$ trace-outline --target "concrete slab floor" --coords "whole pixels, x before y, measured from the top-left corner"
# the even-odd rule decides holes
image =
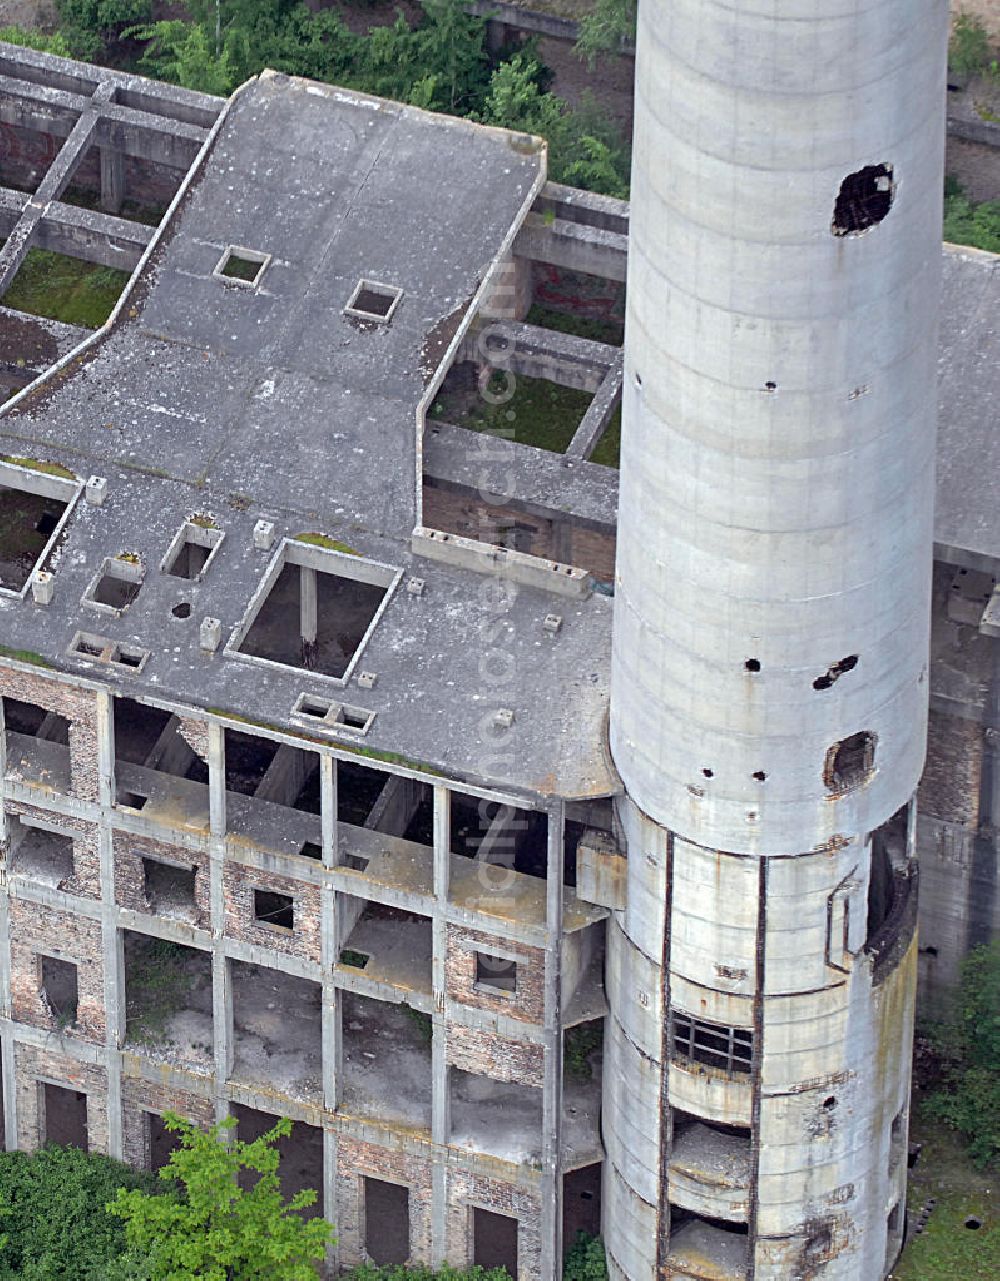
[[[213,1069],[214,1038],[212,1008],[212,980],[211,959],[208,954],[170,942],[128,931],[125,936],[126,1043],[136,1052],[195,1072],[209,1074]]]
[[[235,1049],[232,1078],[268,1087],[276,1093],[314,1102],[322,1097],[321,985],[273,969],[236,961],[230,961]]]
[[[363,971],[365,977],[374,982],[390,984],[401,989],[430,996],[432,992],[431,970],[433,950],[431,919],[370,903],[346,940],[344,949],[369,956]]]
[[[342,1109],[347,1112],[380,1119],[414,1129],[429,1130],[431,1125],[432,1077],[430,1019],[406,1007],[376,1000],[342,991],[343,1070]]]
[[[451,1102],[451,1142],[453,1146],[488,1154],[519,1164],[540,1164],[541,1158],[542,1091],[531,1087],[500,1082],[452,1068],[450,1074]]]
[[[9,857],[9,872],[11,876],[55,887],[73,876],[73,855],[71,838],[39,829],[22,827],[23,838]]]

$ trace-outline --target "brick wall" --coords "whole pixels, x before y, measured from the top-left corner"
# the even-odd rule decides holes
[[[541,1023],[544,1017],[544,951],[522,944],[513,944],[490,935],[449,925],[446,958],[446,994],[451,999],[482,1010],[506,1014],[526,1021]],[[509,957],[517,962],[517,991],[509,996],[494,994],[476,988],[476,951]]]
[[[145,1117],[146,1112],[161,1114],[171,1111],[207,1129],[215,1120],[214,1101],[210,1098],[204,1098],[165,1084],[125,1077],[122,1082],[123,1128],[123,1142],[124,1158],[127,1163],[141,1169],[148,1169],[150,1164],[148,1143],[149,1135]]]
[[[73,876],[63,887],[67,893],[83,897],[100,898],[100,861],[98,847],[98,829],[96,824],[62,814],[55,815],[48,811],[29,805],[11,801],[6,803],[6,813],[24,818],[29,824],[40,819],[45,825],[54,824],[73,837]]]
[[[494,1179],[488,1179],[457,1169],[448,1172],[447,1258],[454,1267],[466,1267],[472,1264],[472,1207],[476,1206],[518,1219],[518,1270],[521,1277],[536,1277],[541,1275],[541,1240],[540,1236],[541,1198],[527,1189]]]
[[[516,526],[518,539],[517,548],[539,557],[555,559],[587,570],[603,582],[613,580],[616,542],[614,531],[587,527],[571,521],[560,522],[554,529],[553,522],[540,515],[527,513],[514,506],[502,506],[487,502],[476,492],[424,483],[424,522],[428,527],[490,543],[498,542],[500,528]]]
[[[95,693],[36,675],[0,666],[0,696],[34,704],[69,720],[71,793],[81,800],[96,801],[98,796],[97,703]]]
[[[210,859],[206,852],[120,831],[113,831],[112,838],[114,857],[115,899],[120,906],[139,912],[150,912],[151,908],[144,891],[145,877],[142,861],[143,856],[196,868],[194,891],[195,904],[191,922],[202,928],[208,928],[210,921]]]
[[[975,722],[932,711],[929,717],[927,762],[918,792],[918,809],[923,813],[948,822],[975,828],[979,820],[979,797],[983,750],[983,728]]]
[[[291,878],[250,868],[227,860],[223,873],[225,936],[319,963],[321,959],[320,917],[320,890],[317,886]],[[294,903],[294,932],[255,921],[253,911],[253,889],[258,889],[292,896]]]
[[[91,1152],[108,1153],[107,1082],[104,1067],[80,1063],[50,1048],[43,1049],[18,1042],[15,1047],[18,1129],[18,1145],[22,1150],[33,1151],[45,1141],[40,1126],[38,1083],[40,1079],[87,1094],[88,1147]]]
[[[39,956],[53,956],[77,965],[78,1011],[76,1025],[62,1030],[61,1035],[102,1043],[106,1033],[101,922],[79,915],[55,910],[32,901],[12,896],[10,900],[11,996],[13,1019],[36,1027],[57,1030],[57,1021],[41,999]]]
[[[509,1039],[488,1031],[451,1023],[448,1029],[447,1044],[447,1060],[449,1065],[471,1073],[487,1076],[498,1081],[516,1083],[541,1088],[544,1080],[544,1051],[541,1045]]]
[[[432,1177],[430,1160],[340,1135],[339,1139],[336,1182],[338,1207],[337,1223],[341,1262],[345,1266],[356,1266],[367,1259],[364,1247],[364,1180],[366,1176],[406,1186],[409,1191],[409,1225],[410,1257],[415,1262],[429,1263],[431,1258]]]
[[[203,762],[208,763],[209,751],[209,726],[208,722],[180,716],[178,728],[180,734],[196,754]]]

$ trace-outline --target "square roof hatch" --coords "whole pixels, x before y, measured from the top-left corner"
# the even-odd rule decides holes
[[[0,460],[0,594],[23,596],[33,572],[42,565],[46,556],[58,537],[82,484],[68,472],[35,470],[29,466]]]
[[[364,279],[360,280],[344,310],[346,315],[369,322],[388,324],[402,297],[402,290],[396,287]]]
[[[213,275],[227,283],[250,289],[257,288],[265,270],[271,260],[271,255],[238,246],[228,245],[213,271]]]
[[[305,670],[346,683],[403,572],[397,568],[299,539],[292,538],[283,540],[249,606],[246,614],[231,636],[225,652],[243,658]]]

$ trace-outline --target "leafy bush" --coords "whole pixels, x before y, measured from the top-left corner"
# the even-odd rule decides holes
[[[126,28],[149,20],[152,13],[152,0],[55,0],[63,35],[76,56],[93,61],[106,50],[107,46],[119,39]]]
[[[1000,941],[973,949],[963,963],[959,1009],[954,1021],[935,1030],[937,1048],[944,1061],[945,1085],[930,1096],[925,1105],[927,1112],[963,1134],[968,1144],[970,1156],[979,1168],[1000,1162]]]
[[[607,1281],[608,1276],[605,1249],[601,1237],[592,1237],[580,1230],[575,1240],[565,1253],[563,1268],[563,1281]]]
[[[508,1272],[503,1268],[487,1269],[477,1265],[465,1270],[460,1270],[446,1265],[436,1272],[428,1267],[419,1265],[384,1265],[364,1264],[347,1273],[347,1281],[511,1281]]]
[[[943,237],[945,241],[956,244],[964,244],[990,252],[1000,253],[1000,201],[989,201],[976,204],[970,201],[959,184],[950,178],[946,183],[945,192]]]
[[[629,151],[627,146],[598,106],[590,98],[574,113],[559,96],[544,92],[540,85],[542,70],[537,62],[522,53],[495,68],[483,109],[478,118],[485,123],[542,136],[549,143],[549,177],[553,180],[623,198],[628,194]]]
[[[181,1138],[158,1177],[178,1186],[180,1194],[154,1195],[140,1188],[118,1190],[106,1210],[124,1222],[129,1252],[123,1261],[124,1275],[148,1281],[317,1281],[314,1263],[322,1259],[333,1236],[333,1227],[321,1218],[305,1219],[297,1212],[315,1203],[318,1193],[308,1188],[285,1202],[279,1185],[277,1140],[290,1134],[293,1123],[282,1117],[269,1132],[250,1143],[224,1137],[237,1123],[233,1117],[205,1131],[170,1113],[165,1118],[167,1128]],[[239,1185],[238,1176],[244,1169],[260,1175],[248,1191]]]
[[[0,1281],[65,1281],[105,1281],[107,1262],[122,1252],[125,1242],[124,1226],[107,1215],[104,1207],[119,1189],[148,1190],[155,1186],[155,1180],[106,1157],[88,1154],[76,1148],[47,1147],[32,1156],[22,1152],[0,1153]]]
[[[948,59],[949,70],[955,75],[964,78],[976,76],[987,70],[990,62],[990,46],[987,32],[981,20],[976,16],[962,12],[955,20],[949,46]]]
[[[580,20],[580,34],[575,50],[593,67],[598,54],[618,50],[624,41],[635,39],[638,0],[596,0],[593,10]]]
[[[0,26],[0,41],[65,57],[71,57],[71,49],[60,31],[50,35],[34,30],[27,30],[17,26]]]

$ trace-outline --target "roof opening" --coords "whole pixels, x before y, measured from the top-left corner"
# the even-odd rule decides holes
[[[112,557],[106,559],[84,594],[83,603],[116,615],[121,615],[136,598],[142,585],[144,573],[141,563],[130,557]]]
[[[889,212],[894,198],[893,169],[889,164],[869,165],[843,179],[835,204],[831,230],[835,236],[858,234],[881,222]]]
[[[34,569],[39,566],[50,541],[54,536],[76,492],[76,483],[59,477],[0,463],[0,590],[19,593],[24,589]]]
[[[388,323],[402,296],[402,292],[399,288],[362,279],[357,285],[353,294],[345,309],[345,314],[382,323]]]
[[[200,518],[185,523],[174,537],[161,564],[161,568],[166,574],[197,582],[202,579],[224,536],[223,531],[209,524],[202,523]]]
[[[230,645],[228,652],[306,670],[346,681],[362,651],[401,572],[389,566],[289,538],[283,542]],[[344,727],[362,729],[351,722],[351,709],[342,709],[337,723]],[[327,718],[329,706],[321,712],[306,710],[304,715]]]
[[[229,282],[250,288],[256,287],[260,281],[265,269],[271,260],[271,255],[237,246],[227,246],[213,273],[217,277],[222,278]]]

